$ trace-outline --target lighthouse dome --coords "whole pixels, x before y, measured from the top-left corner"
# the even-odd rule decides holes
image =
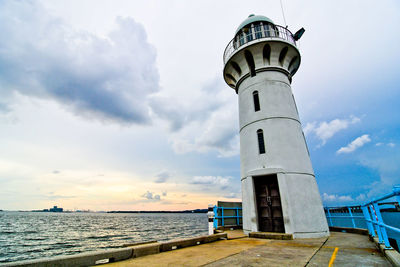
[[[235,35],[243,28],[248,25],[254,22],[264,21],[269,23],[274,24],[272,20],[265,16],[260,15],[256,15],[252,14],[250,15],[249,15],[247,19],[246,19],[240,24],[235,33]]]

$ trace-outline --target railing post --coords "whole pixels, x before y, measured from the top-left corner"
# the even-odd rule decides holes
[[[376,236],[373,226],[371,222],[371,216],[369,212],[367,207],[366,206],[362,206],[362,209],[365,219],[368,231],[369,231],[370,236],[374,237]]]
[[[254,24],[251,24],[250,28],[252,29],[252,35],[254,41],[256,38],[255,29]]]
[[[210,204],[208,206],[208,214],[207,212],[208,218],[208,231],[209,235],[215,234],[214,233],[214,217],[213,206],[214,205]]]
[[[382,240],[385,245],[386,250],[391,248],[390,242],[389,242],[386,230],[386,228],[382,225],[383,221],[378,204],[379,203],[375,202],[373,204],[377,217],[379,221],[378,223],[378,227],[380,228],[382,236]],[[381,244],[381,239],[380,242]]]
[[[221,209],[221,226],[224,226],[224,207],[220,207]]]
[[[236,223],[238,227],[239,225],[239,209],[240,208],[236,207]]]
[[[353,228],[356,228],[355,222],[352,214],[351,207],[348,207],[349,214],[352,222]]]
[[[218,207],[215,205],[213,209],[214,211],[214,228],[217,229],[218,227],[218,217],[219,219],[218,212]]]
[[[378,218],[374,207],[371,203],[371,205],[369,205],[372,214],[371,215],[373,223],[374,228],[378,235],[379,242],[382,243],[383,243],[383,240],[380,227],[379,226]]]
[[[331,227],[333,226],[331,215],[330,212],[330,208],[328,207],[327,206],[328,220],[329,218],[328,222],[328,226],[332,226]]]

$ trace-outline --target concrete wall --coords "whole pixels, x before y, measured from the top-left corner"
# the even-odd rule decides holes
[[[99,251],[82,253],[68,256],[59,256],[34,260],[30,260],[1,264],[0,262],[0,266],[41,267],[49,267],[92,266],[105,263],[117,262],[128,259],[150,255],[196,245],[208,243],[227,238],[227,233],[217,233],[217,234],[174,240],[163,242],[154,242],[136,245],[124,248]]]

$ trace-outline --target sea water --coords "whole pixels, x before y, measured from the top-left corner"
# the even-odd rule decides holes
[[[161,241],[208,234],[208,223],[207,214],[194,214],[172,213],[163,214],[157,213],[64,213],[38,212],[0,212],[0,263],[55,256],[60,255],[69,255],[84,252],[121,247],[125,244],[155,240]]]

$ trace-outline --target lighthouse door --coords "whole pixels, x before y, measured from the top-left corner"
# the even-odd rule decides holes
[[[281,201],[279,192],[279,188],[276,175],[269,175],[267,176],[263,176],[255,177],[254,180],[256,195],[257,206],[258,216],[258,226],[259,231],[266,232],[284,232],[284,226],[282,212]]]

